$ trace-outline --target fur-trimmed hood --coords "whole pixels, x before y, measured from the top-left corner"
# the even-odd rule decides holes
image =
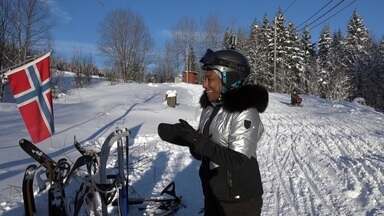
[[[256,108],[260,114],[261,113],[264,112],[267,107],[269,98],[268,97],[268,92],[264,86],[258,85],[246,85],[239,88],[231,90],[223,94],[222,98],[223,108],[230,112],[241,112],[249,108]],[[209,101],[205,91],[200,99],[200,104],[202,108],[213,105]]]

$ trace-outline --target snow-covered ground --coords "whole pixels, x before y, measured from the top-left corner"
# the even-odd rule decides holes
[[[292,107],[288,105],[289,96],[281,94],[270,94],[270,102],[266,112],[260,116],[265,126],[265,133],[258,146],[257,154],[260,166],[264,189],[262,215],[384,215],[384,115],[368,107],[347,102],[335,103],[304,95],[303,107]],[[176,122],[180,117],[197,126],[200,112],[198,101],[203,90],[201,86],[188,84],[139,84],[135,83],[111,85],[107,82],[96,82],[91,87],[80,89],[71,89],[54,102],[56,135],[37,146],[56,159],[66,157],[72,161],[79,156],[72,145],[74,136],[84,144],[100,143],[111,132],[117,127],[128,127],[133,133],[134,139],[130,147],[132,160],[137,162],[130,174],[130,185],[142,196],[157,195],[170,181],[175,181],[177,193],[183,196],[185,207],[178,211],[177,215],[198,215],[204,204],[198,174],[199,162],[193,159],[186,148],[175,146],[160,140],[157,134],[157,125],[161,122]],[[14,103],[2,103],[0,109],[0,215],[23,215],[21,184],[25,167],[35,162],[25,154],[18,145],[18,138],[29,137]],[[168,107],[164,101],[167,90],[177,90],[177,104],[175,108]],[[38,211],[47,204],[41,201]]]

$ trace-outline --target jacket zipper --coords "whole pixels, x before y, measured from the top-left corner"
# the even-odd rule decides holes
[[[232,189],[233,185],[231,173],[228,169],[227,171],[227,180],[228,190],[229,194],[228,194],[231,201],[233,198]]]

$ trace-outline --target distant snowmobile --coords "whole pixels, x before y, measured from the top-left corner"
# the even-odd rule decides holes
[[[298,91],[293,91],[293,93],[291,95],[291,105],[294,106],[301,106],[302,100],[302,99],[297,92]]]

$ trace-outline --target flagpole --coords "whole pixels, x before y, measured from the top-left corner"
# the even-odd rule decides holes
[[[54,136],[53,132],[52,134],[49,138],[51,148],[55,147],[53,145],[53,134]]]

